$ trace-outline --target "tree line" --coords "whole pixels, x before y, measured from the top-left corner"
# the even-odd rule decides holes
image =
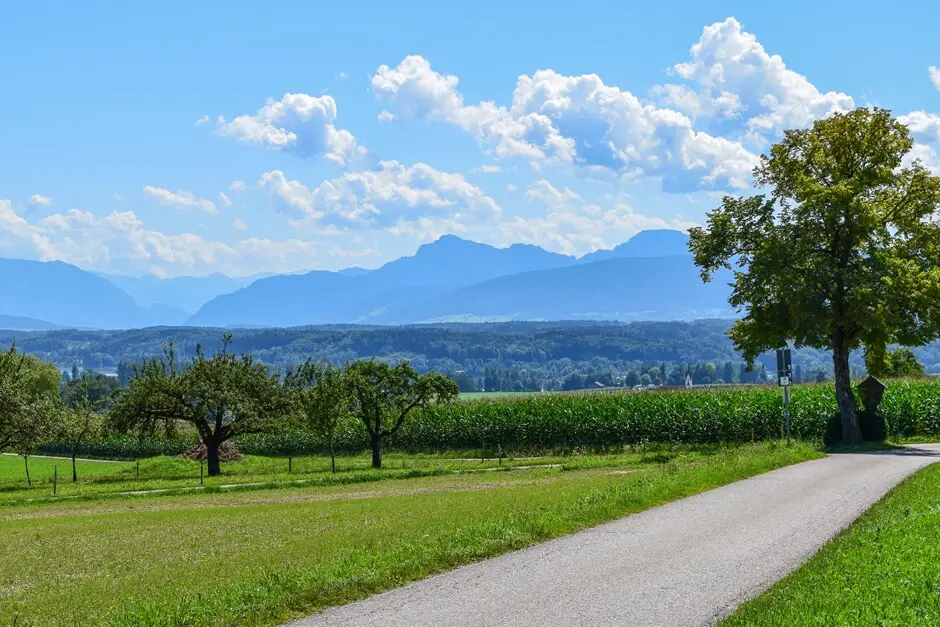
[[[310,360],[283,372],[269,368],[247,353],[238,356],[230,350],[231,335],[226,333],[219,348],[209,355],[199,346],[189,361],[179,359],[173,344],[167,344],[163,354],[133,366],[133,373],[124,389],[111,378],[89,373],[74,373],[61,385],[59,371],[52,365],[18,351],[15,344],[0,354],[0,451],[11,450],[23,456],[28,473],[28,458],[40,445],[54,440],[68,443],[72,449],[73,480],[77,480],[75,456],[83,441],[106,432],[171,437],[187,426],[195,430],[205,449],[209,476],[220,475],[220,445],[241,434],[286,431],[297,426],[321,433],[331,444],[338,424],[347,417],[357,418],[370,438],[373,468],[381,468],[383,441],[395,434],[414,410],[454,400],[459,395],[456,383],[437,373],[418,374],[406,361],[395,365],[374,361],[358,361],[339,367]]]

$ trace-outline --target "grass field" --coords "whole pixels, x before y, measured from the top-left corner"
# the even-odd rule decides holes
[[[933,465],[919,472],[898,487],[804,565],[757,598],[745,604],[733,615],[720,624],[724,627],[744,626],[836,625],[872,625],[887,626],[940,625],[940,465]]]
[[[323,607],[361,597],[468,562],[518,548],[788,464],[819,456],[809,445],[766,443],[734,448],[709,447],[649,450],[607,457],[570,457],[555,465],[537,465],[526,459],[501,472],[460,472],[350,485],[325,485],[155,496],[116,496],[4,507],[0,512],[0,621],[9,625],[18,616],[21,624],[169,625],[273,624]],[[229,467],[230,476],[255,476],[250,469],[268,462],[248,459],[244,475]],[[103,475],[126,473],[128,465],[95,469]],[[436,459],[435,463],[486,466],[477,462]]]
[[[71,460],[32,456],[28,459],[33,488],[28,488],[23,457],[0,454],[0,506],[62,501],[76,498],[84,500],[118,497],[132,493],[154,491],[172,493],[299,486],[310,487],[375,482],[385,480],[486,472],[518,468],[555,467],[574,468],[631,467],[662,459],[660,448],[653,446],[636,452],[614,455],[541,456],[497,459],[472,457],[466,452],[452,452],[437,454],[412,454],[390,453],[383,456],[383,469],[376,471],[371,468],[371,456],[366,454],[337,457],[337,474],[332,474],[329,457],[303,456],[289,459],[248,455],[241,462],[222,462],[222,477],[204,477],[198,461],[160,456],[134,462],[81,460],[77,462],[78,482],[71,482]],[[707,450],[700,447],[677,447],[670,449],[670,455],[682,454],[687,461],[694,451]],[[54,473],[57,467],[58,479],[53,495]]]

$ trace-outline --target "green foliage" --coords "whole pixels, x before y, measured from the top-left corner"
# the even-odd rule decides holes
[[[349,415],[352,402],[351,389],[344,371],[332,366],[308,361],[302,366],[288,372],[285,382],[286,387],[305,427],[321,436],[329,442],[333,472],[335,472],[335,460],[334,447],[335,433],[340,422]]]
[[[75,379],[71,379],[63,384],[61,394],[62,401],[66,406],[74,409],[82,406],[87,401],[98,410],[105,410],[121,389],[120,381],[115,377],[111,377],[95,372],[84,371]]]
[[[381,444],[383,439],[395,436],[413,410],[441,405],[449,405],[459,395],[457,384],[444,376],[436,373],[418,374],[407,361],[396,366],[374,361],[359,361],[348,365],[343,374],[348,392],[350,413],[361,421],[370,437],[373,456],[373,467],[381,468]]]
[[[143,435],[154,435],[161,426],[164,433],[173,434],[179,422],[192,424],[207,449],[209,475],[219,475],[218,446],[238,434],[276,430],[283,422],[288,409],[277,375],[269,374],[265,366],[257,362],[248,353],[238,358],[227,350],[231,338],[227,334],[220,349],[208,359],[198,346],[196,355],[186,371],[177,370],[174,348],[168,345],[164,358],[150,360],[136,370],[128,388],[115,403],[110,413],[113,424],[122,431],[134,430]]]
[[[708,214],[707,227],[690,230],[690,247],[706,281],[719,269],[737,266],[730,304],[747,312],[729,332],[734,343],[748,361],[787,342],[832,350],[834,358],[836,395],[843,422],[843,439],[852,440],[859,438],[849,377],[849,351],[864,346],[880,351],[889,344],[920,345],[936,338],[940,329],[940,227],[936,216],[940,205],[940,180],[916,161],[906,168],[901,165],[914,144],[906,127],[881,108],[862,108],[815,122],[810,129],[787,131],[755,170],[756,184],[771,193],[742,197],[725,197],[721,206]]]
[[[52,366],[41,361],[35,357],[18,353],[14,344],[5,352],[0,352],[0,452],[8,448],[22,454],[29,454],[55,433],[60,416],[58,401],[58,371]]]
[[[911,377],[925,377],[925,367],[920,363],[912,350],[908,348],[900,348],[886,353],[876,348],[866,351],[865,357],[866,367],[870,375],[878,377],[894,377],[898,378]]]

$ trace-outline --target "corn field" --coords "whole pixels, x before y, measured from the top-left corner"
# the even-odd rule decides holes
[[[777,387],[739,387],[690,390],[529,395],[453,403],[414,413],[388,445],[403,451],[494,450],[499,447],[506,451],[588,448],[601,449],[648,443],[694,444],[699,443],[731,443],[778,438],[783,434],[782,393]],[[888,434],[893,437],[940,437],[940,380],[900,380],[890,381],[880,411],[886,419]],[[804,385],[791,389],[791,433],[794,438],[821,442],[827,419],[837,411],[832,385]],[[328,451],[328,443],[320,436],[307,432],[247,434],[235,439],[243,453],[263,455],[301,455]],[[116,436],[83,445],[83,454],[96,457],[131,458],[161,454],[178,454],[195,443],[195,436],[177,441],[146,440]],[[335,437],[335,449],[341,452],[362,452],[369,447],[362,425],[351,419],[341,423]],[[48,453],[64,452],[56,444],[43,447]]]

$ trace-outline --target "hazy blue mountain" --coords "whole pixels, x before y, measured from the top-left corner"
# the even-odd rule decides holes
[[[681,231],[665,229],[640,231],[625,243],[621,244],[610,250],[601,250],[585,255],[579,259],[580,264],[618,258],[635,258],[660,257],[678,255],[689,255],[688,244],[688,235]]]
[[[27,317],[6,315],[0,314],[0,329],[18,331],[22,330],[29,331],[43,331],[60,329],[63,327],[45,321]],[[0,350],[6,349],[6,346],[0,346]]]
[[[536,246],[518,244],[502,249],[447,235],[430,244],[422,245],[414,256],[401,258],[365,274],[315,271],[301,275],[277,276],[259,280],[236,292],[214,298],[186,322],[190,325],[205,326],[290,326],[354,321],[378,313],[403,301],[409,302],[503,275],[575,264],[575,258],[548,252]]]
[[[178,277],[164,279],[152,276],[135,277],[129,276],[101,274],[126,292],[139,304],[143,306],[160,305],[183,311],[188,315],[194,313],[204,304],[216,296],[236,291],[257,279],[260,275],[256,276],[233,278],[221,273],[216,273],[203,277]]]
[[[180,312],[172,312],[164,308],[146,308],[137,304],[131,296],[103,277],[59,261],[47,262],[7,259],[0,259],[0,281],[3,297],[0,301],[0,314],[31,318],[70,328],[128,328],[172,323],[181,318]]]
[[[718,272],[711,283],[703,284],[689,255],[678,255],[666,257],[642,257],[614,259],[501,277],[419,300],[402,301],[359,321],[383,324],[454,321],[536,320],[586,319],[601,320],[681,320],[733,315],[728,304],[730,272]]]

